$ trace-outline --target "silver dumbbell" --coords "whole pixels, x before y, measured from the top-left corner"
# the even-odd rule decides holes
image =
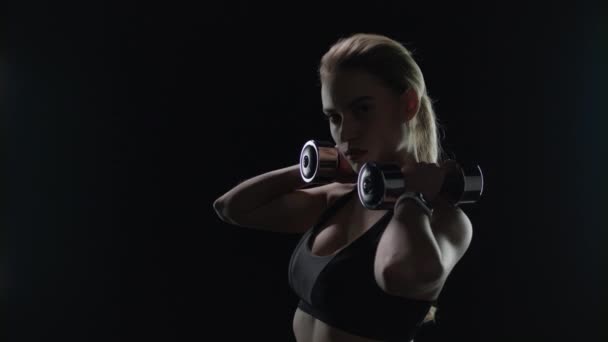
[[[300,173],[303,180],[307,183],[327,183],[336,181],[347,183],[356,183],[357,179],[357,175],[352,169],[346,160],[335,146],[335,145],[327,141],[309,140],[304,144],[300,154]]]
[[[395,203],[402,193],[408,190],[408,182],[398,165],[391,163],[367,162],[362,167],[358,175],[357,183],[359,199],[363,206],[369,209],[382,210],[392,209]],[[448,160],[443,164],[447,171],[440,190],[437,196],[442,198],[452,205],[457,205],[478,202],[483,192],[483,175],[479,165],[463,167],[453,160]]]

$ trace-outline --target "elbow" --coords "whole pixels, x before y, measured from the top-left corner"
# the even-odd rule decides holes
[[[401,265],[395,265],[387,266],[381,269],[378,283],[383,290],[388,294],[405,296],[406,297],[414,295],[423,294],[428,292],[434,290],[443,278],[444,274],[443,267],[437,263],[416,267],[408,267]]]
[[[439,281],[444,277],[445,271],[440,261],[435,262],[431,262],[417,269],[417,278],[420,283],[427,284],[433,284]]]
[[[225,205],[223,201],[219,198],[213,202],[213,207],[215,211],[218,215],[222,215],[224,211]]]
[[[232,220],[228,217],[227,212],[225,201],[220,198],[219,198],[213,202],[213,208],[217,216],[223,221],[227,223],[234,223],[233,220]]]

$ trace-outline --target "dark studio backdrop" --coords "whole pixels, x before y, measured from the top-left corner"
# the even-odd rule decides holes
[[[288,260],[299,236],[251,230],[223,223],[213,211],[212,202],[239,182],[264,172],[296,164],[302,144],[309,139],[332,140],[322,115],[317,73],[319,58],[338,38],[357,32],[384,33],[413,49],[446,134],[442,145],[459,162],[480,164],[487,180],[483,198],[475,205],[462,206],[475,227],[471,246],[450,277],[439,300],[436,325],[423,330],[416,341],[606,341],[606,284],[608,228],[605,217],[606,185],[606,105],[601,101],[606,89],[606,6],[591,1],[566,4],[510,2],[501,4],[372,2],[360,4],[262,4],[244,1],[201,5],[172,3],[62,4],[13,3],[8,15],[7,48],[1,57],[7,81],[4,88],[6,153],[6,232],[1,273],[6,332],[9,341],[73,340],[78,341],[294,340],[291,323],[297,300],[287,281]]]

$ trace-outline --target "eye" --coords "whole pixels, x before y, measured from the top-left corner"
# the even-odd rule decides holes
[[[373,107],[369,104],[362,104],[358,106],[355,109],[357,112],[362,113],[364,114],[369,112],[372,108]]]
[[[341,118],[337,115],[335,114],[331,114],[329,115],[325,115],[323,116],[325,120],[333,123],[338,122],[338,120]]]

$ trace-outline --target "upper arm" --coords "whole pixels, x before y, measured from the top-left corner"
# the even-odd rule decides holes
[[[464,212],[458,207],[436,209],[431,218],[424,223],[425,229],[421,226],[413,227],[417,231],[428,231],[421,236],[428,239],[429,252],[420,255],[418,259],[411,255],[401,253],[401,249],[391,240],[400,240],[396,238],[390,240],[396,246],[392,247],[399,261],[391,263],[381,263],[378,259],[379,255],[377,255],[376,275],[378,283],[386,292],[412,297],[422,296],[434,292],[442,285],[453,268],[467,250],[472,239],[472,226],[471,222]],[[441,261],[425,264],[422,260],[436,259]],[[401,232],[401,229],[394,229],[395,232]],[[438,256],[433,258],[427,253]],[[392,228],[402,227],[397,225]],[[393,255],[389,251],[387,255]],[[419,236],[418,242],[422,241]],[[431,271],[425,273],[427,269]]]
[[[312,188],[298,189],[278,197],[241,217],[231,218],[231,223],[239,226],[255,228],[277,232],[290,233],[304,233],[314,225],[327,206],[328,201],[334,183],[330,183]]]
[[[467,215],[458,207],[454,207],[440,212],[432,217],[431,222],[431,227],[433,234],[441,252],[441,259],[442,267],[445,273],[449,273],[452,269],[465,253],[471,243],[473,231],[471,222]]]

